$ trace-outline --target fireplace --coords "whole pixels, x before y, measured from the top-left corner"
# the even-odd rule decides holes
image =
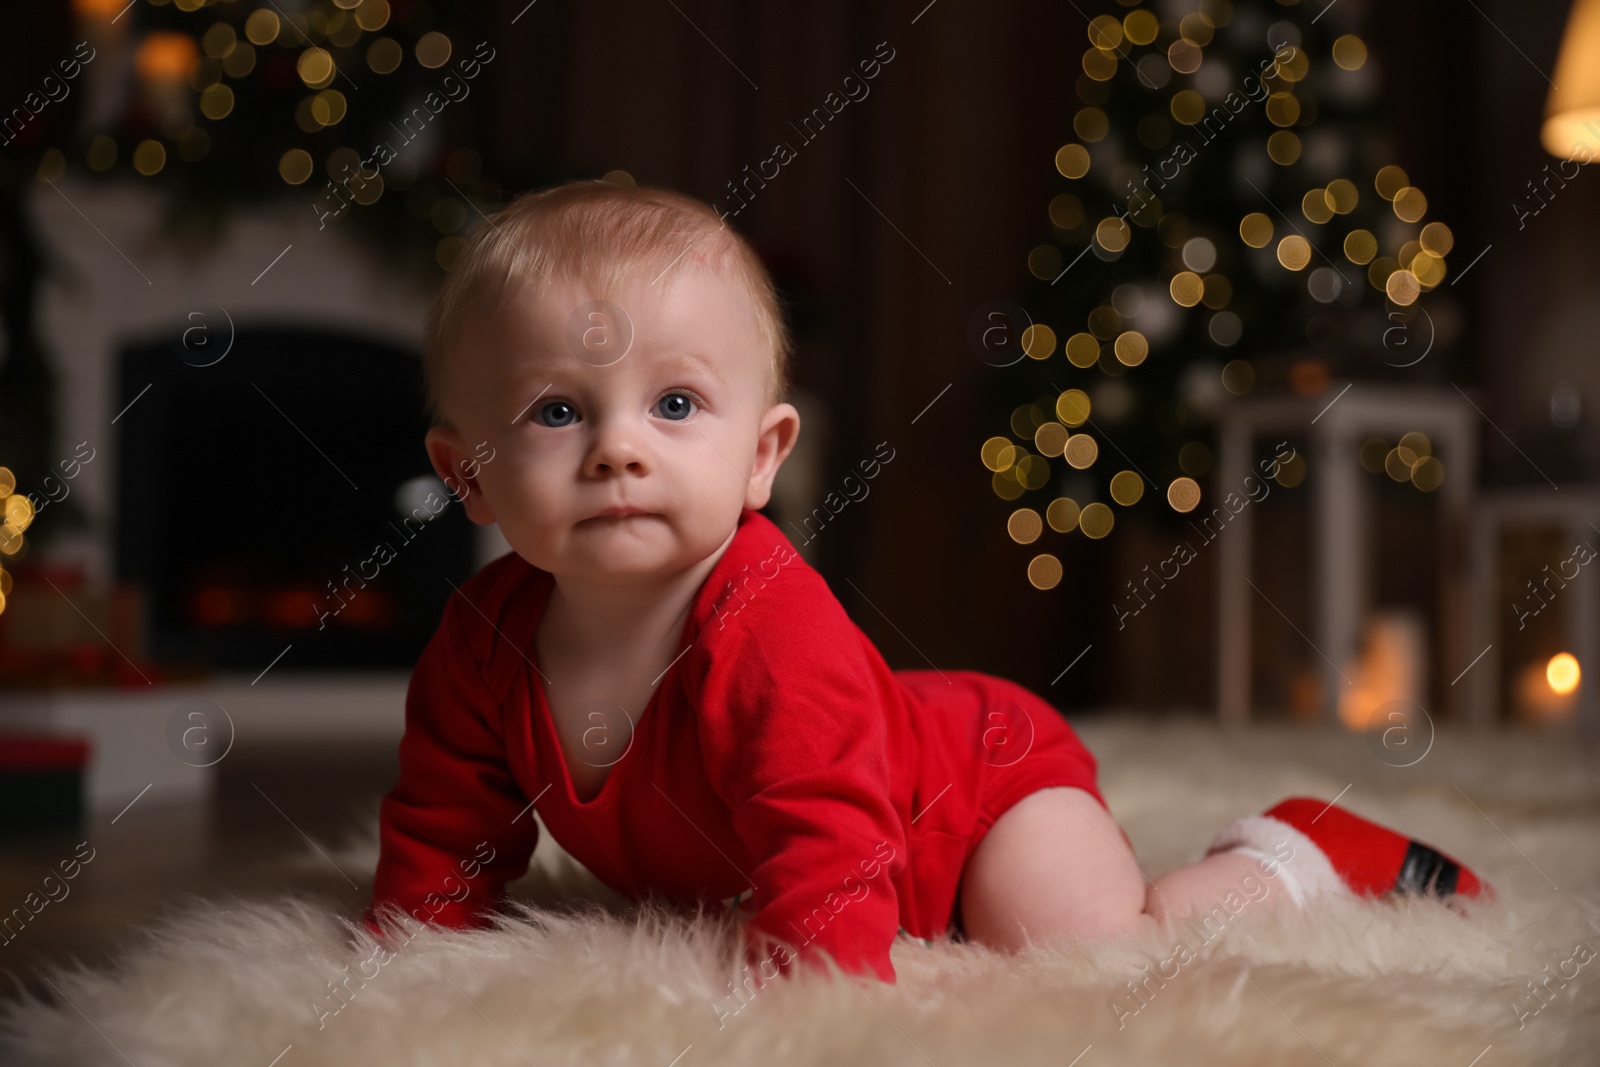
[[[117,575],[144,591],[150,655],[158,661],[254,671],[283,654],[288,669],[409,668],[434,630],[447,596],[474,570],[473,527],[431,471],[424,449],[418,354],[384,341],[317,328],[251,327],[241,322],[225,350],[221,338],[200,356],[162,341],[125,347],[118,358],[114,545]]]

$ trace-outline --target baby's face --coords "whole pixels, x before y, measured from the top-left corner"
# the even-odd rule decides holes
[[[631,274],[605,304],[581,282],[558,276],[547,284],[540,278],[508,294],[495,312],[464,327],[451,353],[443,397],[453,427],[436,427],[427,435],[430,457],[442,478],[488,441],[494,458],[481,464],[464,504],[474,522],[495,522],[521,558],[558,576],[621,582],[661,579],[692,566],[722,547],[734,531],[741,508],[765,506],[773,476],[794,442],[800,422],[791,404],[765,405],[769,360],[743,289],[712,269],[685,263],[669,269],[655,284],[644,270]],[[637,514],[607,515],[614,508],[639,509]]]

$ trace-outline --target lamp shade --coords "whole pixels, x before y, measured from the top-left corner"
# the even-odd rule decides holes
[[[1600,156],[1600,0],[1574,0],[1568,19],[1554,75],[1554,85],[1548,98],[1541,136],[1543,147],[1554,156],[1586,162]]]

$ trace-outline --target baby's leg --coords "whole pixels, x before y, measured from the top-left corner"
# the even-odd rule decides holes
[[[1214,908],[1231,892],[1250,895],[1241,887],[1264,883],[1257,860],[1238,853],[1220,853],[1151,881],[1140,870],[1130,844],[1108,811],[1087,791],[1073,787],[1057,787],[1034,792],[1006,811],[991,828],[966,864],[961,883],[962,919],[968,938],[1007,952],[1059,938],[1111,938]],[[1258,899],[1263,902],[1287,895],[1279,888]]]
[[[1145,912],[1153,922],[1179,921],[1198,912],[1209,916],[1222,907],[1224,922],[1230,913],[1249,905],[1252,909],[1290,899],[1288,891],[1263,874],[1260,861],[1252,856],[1230,851],[1209,855],[1193,865],[1172,871],[1150,883]]]

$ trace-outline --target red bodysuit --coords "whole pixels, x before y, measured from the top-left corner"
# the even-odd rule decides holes
[[[445,926],[479,925],[508,882],[525,873],[538,834],[531,807],[562,847],[604,883],[637,900],[652,894],[682,904],[747,897],[746,943],[750,960],[766,978],[826,951],[845,971],[895,981],[889,947],[901,930],[922,939],[961,929],[957,895],[964,862],[1000,814],[1028,793],[1050,786],[1080,786],[1104,803],[1095,783],[1096,761],[1051,704],[1018,684],[971,670],[892,670],[815,571],[770,520],[746,508],[734,538],[694,597],[673,660],[633,723],[631,738],[591,800],[577,800],[535,663],[535,636],[554,579],[512,552],[485,566],[453,595],[409,682],[398,782],[380,804],[380,858],[367,925],[383,903]]]

